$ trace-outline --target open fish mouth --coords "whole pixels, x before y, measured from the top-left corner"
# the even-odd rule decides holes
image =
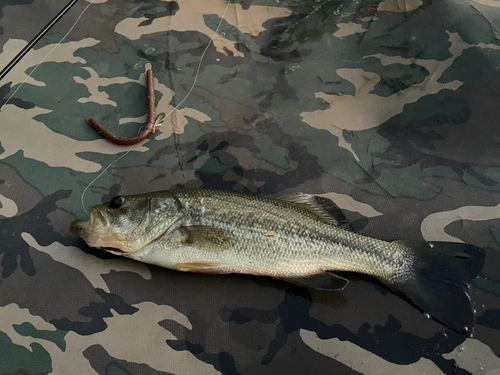
[[[122,255],[127,252],[118,247],[102,245],[102,237],[96,232],[95,224],[99,225],[97,222],[91,219],[92,220],[77,220],[73,221],[70,225],[70,231],[75,235],[80,237],[91,247],[95,247],[117,255]]]
[[[92,233],[93,232],[93,228],[90,220],[74,220],[70,225],[70,231],[75,235],[84,239],[84,240],[89,237]]]
[[[100,211],[94,207],[90,207],[89,214],[90,220],[74,220],[70,225],[70,231],[75,235],[82,238],[89,246],[94,247],[102,247],[98,245],[99,235],[103,230],[105,228],[109,226],[109,221],[107,217]],[[118,251],[122,251],[114,247],[113,250]]]

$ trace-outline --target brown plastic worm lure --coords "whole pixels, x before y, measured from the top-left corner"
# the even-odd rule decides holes
[[[147,122],[143,130],[133,137],[121,137],[117,136],[108,130],[96,120],[91,118],[86,119],[90,125],[111,142],[121,145],[133,145],[139,143],[150,135],[160,123],[155,122],[155,104],[154,83],[152,70],[147,70],[146,74],[147,78],[147,88],[148,110]]]

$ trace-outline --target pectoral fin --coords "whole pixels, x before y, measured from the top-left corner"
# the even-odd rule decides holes
[[[307,276],[286,278],[282,278],[282,280],[295,284],[303,286],[312,289],[320,290],[339,291],[345,288],[348,284],[348,280],[335,274],[331,272],[326,272]]]
[[[232,237],[231,233],[223,229],[211,226],[201,225],[197,225],[193,226],[181,226],[179,230],[183,237],[182,242],[183,244],[192,246],[209,251],[216,251],[225,249],[229,247]]]

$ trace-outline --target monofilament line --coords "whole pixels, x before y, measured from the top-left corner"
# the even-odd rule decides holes
[[[220,27],[225,18],[224,18],[228,8],[230,0],[227,0],[226,6],[222,16],[217,26],[215,31],[206,47],[205,48],[200,58],[200,59],[196,72],[194,80],[188,92],[185,96],[169,113],[165,115],[165,119],[167,117],[180,107],[180,106],[187,98],[191,93],[197,81],[201,67],[202,62],[205,55],[208,49],[212,43],[214,39],[217,34]]]
[[[127,152],[115,160],[110,163],[107,167],[100,172],[98,176],[93,179],[85,188],[82,193],[81,200],[82,207],[86,214],[89,215],[84,203],[84,196],[86,192],[94,182],[102,176],[111,166],[112,165],[117,162],[123,158],[132,150],[133,146],[130,146],[130,147]]]

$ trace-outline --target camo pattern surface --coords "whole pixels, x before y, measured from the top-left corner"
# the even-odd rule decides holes
[[[229,3],[218,0],[97,0],[93,2],[79,1],[35,46],[0,83],[0,374],[455,374],[500,374],[500,2],[496,0],[239,0]],[[213,188],[264,194],[299,191],[327,196],[341,207],[357,232],[384,239],[417,239],[467,242],[486,249],[486,265],[469,290],[477,320],[472,338],[451,331],[366,276],[350,274],[348,287],[339,293],[312,291],[274,279],[244,275],[214,276],[176,272],[101,253],[71,234],[68,226],[75,218],[86,218],[84,207],[105,202],[117,194],[132,194],[178,187]],[[0,68],[4,67],[65,4],[55,0],[1,0],[0,5]],[[96,118],[118,135],[134,136],[146,119],[145,70],[154,71],[157,113],[166,115],[162,125],[146,141],[132,147],[109,144],[87,124],[86,117]]]

